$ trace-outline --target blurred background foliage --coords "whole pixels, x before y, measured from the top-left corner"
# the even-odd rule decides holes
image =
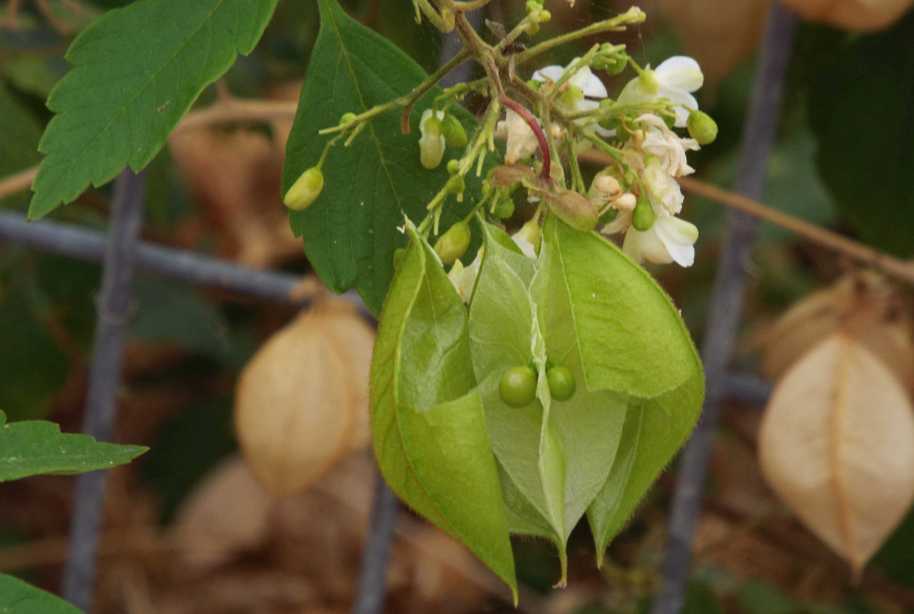
[[[295,314],[292,310],[143,276],[136,285],[118,438],[153,447],[134,467],[117,471],[108,507],[110,540],[103,559],[100,612],[137,612],[146,598],[161,612],[300,612],[303,600],[316,612],[348,611],[373,482],[367,461],[358,455],[299,498],[264,508],[263,495],[238,466],[232,416],[235,379],[260,344]],[[858,35],[806,22],[799,33],[779,139],[770,161],[765,203],[903,257],[914,256],[914,12],[883,31]],[[758,408],[734,407],[728,413],[712,467],[712,479],[696,545],[697,560],[685,610],[690,613],[867,613],[914,611],[914,515],[907,519],[881,551],[859,585],[853,585],[841,562],[787,514],[761,481],[754,453]],[[286,125],[277,122],[266,127],[226,127],[178,136],[150,167],[145,239],[256,266],[306,274],[309,267],[289,229],[277,193]],[[12,420],[47,416],[72,431],[80,428],[100,267],[0,243],[0,405]],[[708,77],[700,102],[719,121],[721,138],[696,156],[697,177],[727,187],[733,180],[759,40],[769,5],[765,0],[702,1],[646,0],[649,24],[621,37],[644,64],[683,52],[699,59]],[[62,55],[71,39],[95,14],[129,2],[116,0],[24,2],[14,22],[0,26],[0,179],[38,163],[37,144],[49,115],[43,101],[67,67]],[[517,542],[527,611],[597,613],[646,611],[655,582],[673,477],[666,475],[632,524],[610,549],[611,563],[601,573],[592,569],[590,540],[582,526],[573,538],[570,589],[551,595],[556,563],[545,544]],[[393,611],[511,611],[510,605],[468,556],[408,518],[399,535],[391,579]],[[70,480],[51,477],[0,488],[0,559],[0,571],[10,570],[47,586],[56,586],[70,511]],[[849,264],[766,223],[752,265],[753,280],[741,367],[752,371],[758,362],[748,338],[792,303],[849,270]],[[227,76],[228,89],[237,97],[296,99],[319,24],[315,2],[283,0],[257,51],[238,62]],[[657,270],[697,336],[701,331],[726,210],[717,204],[689,196],[684,215],[702,229],[695,268]],[[435,30],[415,24],[409,1],[349,0],[346,8],[402,47],[428,69],[437,64],[442,44]],[[556,0],[546,35],[583,25],[627,7],[613,0],[578,0],[574,9]],[[109,192],[91,191],[55,215],[57,220],[104,231]],[[217,487],[223,513],[240,514],[217,541],[185,510]],[[509,23],[523,13],[521,0],[495,0],[489,18]],[[174,555],[192,547],[218,550],[211,560],[174,562]],[[0,200],[3,209],[25,212],[26,193]],[[564,63],[583,47],[558,52],[548,63]],[[214,484],[213,469],[234,475]],[[206,91],[200,105],[211,103],[216,93]],[[258,524],[269,515],[269,531]]]

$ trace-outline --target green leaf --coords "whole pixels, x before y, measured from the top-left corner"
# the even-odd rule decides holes
[[[375,314],[380,307],[393,274],[393,251],[405,243],[405,237],[396,230],[405,216],[419,221],[426,214],[425,206],[448,179],[444,164],[435,172],[424,169],[419,162],[418,125],[421,115],[439,90],[433,89],[413,109],[410,135],[401,134],[399,111],[392,111],[374,119],[348,148],[338,145],[332,149],[323,168],[325,187],[317,201],[304,211],[290,213],[293,231],[303,238],[307,257],[323,281],[338,293],[354,287]],[[284,194],[305,170],[317,163],[329,137],[318,136],[319,130],[337,125],[344,112],[358,113],[407,93],[427,77],[423,69],[387,40],[350,18],[335,0],[319,0],[322,24],[312,55],[293,128],[288,143],[283,179]],[[442,226],[446,228],[469,207],[469,199],[462,207],[447,206]],[[467,126],[474,120],[466,113],[460,114]]]
[[[839,208],[866,241],[903,257],[914,255],[914,193],[910,186],[914,165],[911,145],[914,140],[914,123],[910,114],[914,90],[914,14],[910,12],[907,17],[885,32],[845,39],[845,44],[822,55],[822,63],[815,73],[811,88],[809,109],[811,125],[819,140],[817,161],[819,170]]]
[[[9,481],[42,474],[75,474],[115,467],[129,462],[147,451],[146,447],[101,443],[86,435],[61,433],[58,425],[44,421],[22,421],[8,424],[4,413],[0,410],[0,482]]]
[[[12,576],[0,574],[0,614],[81,614],[79,610],[64,600],[30,585]]]
[[[551,215],[545,225],[544,239],[553,245],[557,263],[564,273],[565,288],[585,380],[589,390],[606,390],[642,398],[655,397],[678,387],[695,374],[694,346],[676,307],[652,277],[642,268],[634,263],[615,246],[595,233],[578,232]]]
[[[382,473],[390,486],[406,503],[438,526],[464,543],[517,593],[514,563],[495,459],[492,455],[482,402],[477,389],[470,359],[466,309],[433,251],[410,224],[408,231],[411,241],[393,283],[381,315],[371,372],[372,429],[375,451]]]
[[[172,130],[206,86],[216,80],[230,68],[239,53],[246,54],[253,50],[274,10],[277,0],[140,0],[120,9],[107,12],[76,38],[65,56],[74,67],[51,92],[47,107],[55,113],[38,147],[46,154],[33,187],[35,194],[29,207],[29,218],[37,219],[79,196],[89,185],[99,186],[113,179],[126,165],[138,172],[152,160]]]
[[[629,410],[618,453],[609,476],[587,513],[595,543],[598,566],[601,566],[607,545],[622,529],[654,482],[685,442],[695,425],[700,414],[704,395],[704,376],[698,356],[694,352],[689,362],[693,369],[693,375],[677,388],[653,399],[637,401]]]

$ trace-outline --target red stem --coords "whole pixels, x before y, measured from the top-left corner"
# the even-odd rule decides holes
[[[545,134],[539,123],[529,110],[521,104],[505,95],[501,95],[500,100],[501,104],[515,112],[526,122],[536,137],[538,141],[543,161],[541,176],[542,179],[551,180],[551,157],[548,142]]]

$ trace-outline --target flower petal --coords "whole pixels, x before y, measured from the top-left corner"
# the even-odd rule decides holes
[[[564,73],[565,69],[564,67],[557,65],[552,65],[540,69],[534,72],[532,78],[534,81],[543,82],[549,81],[554,82],[558,81]]]
[[[626,83],[617,100],[618,104],[633,104],[651,101],[655,99],[657,95],[647,91],[638,76]]]
[[[593,73],[589,67],[584,66],[569,80],[573,85],[579,87],[587,98],[597,98],[601,99],[608,97],[608,92],[602,81]]]
[[[704,81],[704,77],[698,62],[687,56],[673,56],[660,64],[655,71],[655,76],[663,86],[683,90],[687,92],[694,92],[701,88]]]
[[[658,96],[670,100],[675,106],[674,110],[676,114],[675,128],[683,128],[687,126],[690,110],[694,110],[698,109],[698,103],[696,98],[691,94],[684,90],[661,85],[659,89]]]
[[[626,234],[623,246],[623,251],[639,262],[643,260],[658,264],[667,264],[673,261],[664,244],[657,235],[653,226],[649,231],[642,232],[638,231],[632,226]]]
[[[686,267],[691,266],[694,262],[695,254],[694,243],[698,240],[699,231],[693,224],[672,216],[664,216],[657,219],[652,229],[663,244],[666,250],[674,261],[681,266]]]

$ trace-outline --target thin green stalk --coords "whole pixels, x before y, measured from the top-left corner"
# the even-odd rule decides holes
[[[523,64],[557,47],[579,39],[610,31],[619,31],[624,30],[625,26],[643,23],[647,16],[639,7],[631,7],[628,11],[612,18],[592,24],[580,30],[564,34],[545,41],[525,51],[513,56],[517,64]]]

